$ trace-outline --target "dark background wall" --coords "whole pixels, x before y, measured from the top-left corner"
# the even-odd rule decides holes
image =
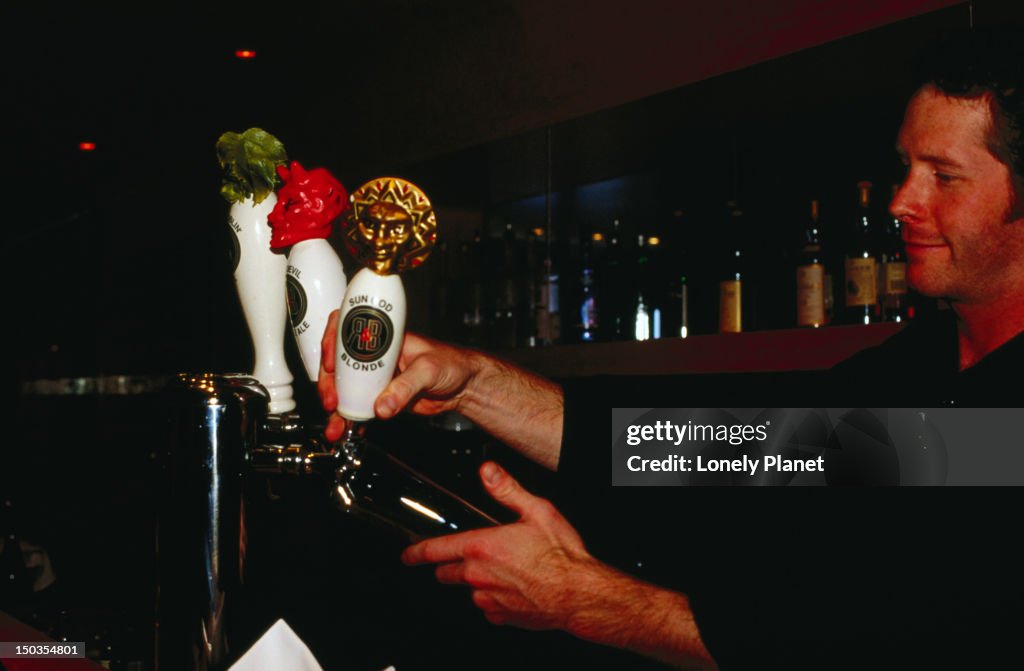
[[[261,125],[281,137],[293,158],[330,168],[350,187],[381,172],[404,174],[424,187],[441,213],[442,236],[464,240],[475,229],[494,232],[511,217],[519,234],[536,224],[545,177],[545,128],[552,128],[552,186],[565,194],[556,233],[569,246],[582,226],[602,224],[621,213],[635,221],[701,212],[739,188],[748,207],[795,213],[819,180],[840,192],[869,170],[886,173],[913,53],[942,33],[968,24],[970,6],[940,0],[840,3],[814,1],[695,3],[426,2],[409,0],[386,4],[308,2],[295,9],[250,2],[245,9],[143,6],[123,8],[38,6],[5,9],[6,108],[14,123],[8,138],[9,199],[17,283],[14,311],[27,317],[17,336],[19,378],[192,369],[246,369],[252,357],[226,262],[225,203],[220,199],[213,145],[220,132]],[[1018,11],[1013,3],[975,2],[975,21],[994,23]],[[409,279],[413,328],[426,328],[429,293]],[[635,175],[641,193],[622,186],[579,192],[572,189]],[[240,46],[257,49],[255,61],[238,61],[232,54]],[[83,139],[98,143],[94,153],[76,150]],[[714,225],[697,215],[694,228]]]

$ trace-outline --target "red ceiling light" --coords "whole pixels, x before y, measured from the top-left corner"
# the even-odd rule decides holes
[[[84,151],[94,151],[96,148],[96,144],[93,142],[86,141],[84,142],[80,142],[78,145],[79,150]]]
[[[248,60],[252,59],[256,57],[256,51],[247,49],[240,49],[235,51],[235,55],[237,59],[244,60]]]

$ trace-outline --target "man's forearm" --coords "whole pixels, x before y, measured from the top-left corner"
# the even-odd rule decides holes
[[[633,578],[594,560],[595,568],[578,574],[577,594],[580,601],[568,624],[569,633],[586,640],[632,651],[661,661],[680,668],[709,670],[718,668],[702,642],[686,596]]]
[[[459,411],[497,438],[531,459],[551,470],[557,470],[561,447],[563,416],[563,392],[557,384],[515,366],[474,351],[471,355],[476,373],[459,402]]]

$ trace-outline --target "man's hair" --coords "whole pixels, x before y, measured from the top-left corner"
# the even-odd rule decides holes
[[[1019,198],[1024,196],[1020,189],[1024,186],[1024,29],[1004,28],[980,28],[956,33],[929,51],[919,65],[917,76],[917,87],[931,85],[950,97],[977,99],[989,96],[993,126],[990,130],[988,140],[989,151],[1010,169]]]

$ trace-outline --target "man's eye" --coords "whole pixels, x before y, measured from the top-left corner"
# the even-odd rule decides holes
[[[955,180],[955,176],[949,174],[936,171],[934,174],[935,178],[940,182],[945,183],[949,183]]]

